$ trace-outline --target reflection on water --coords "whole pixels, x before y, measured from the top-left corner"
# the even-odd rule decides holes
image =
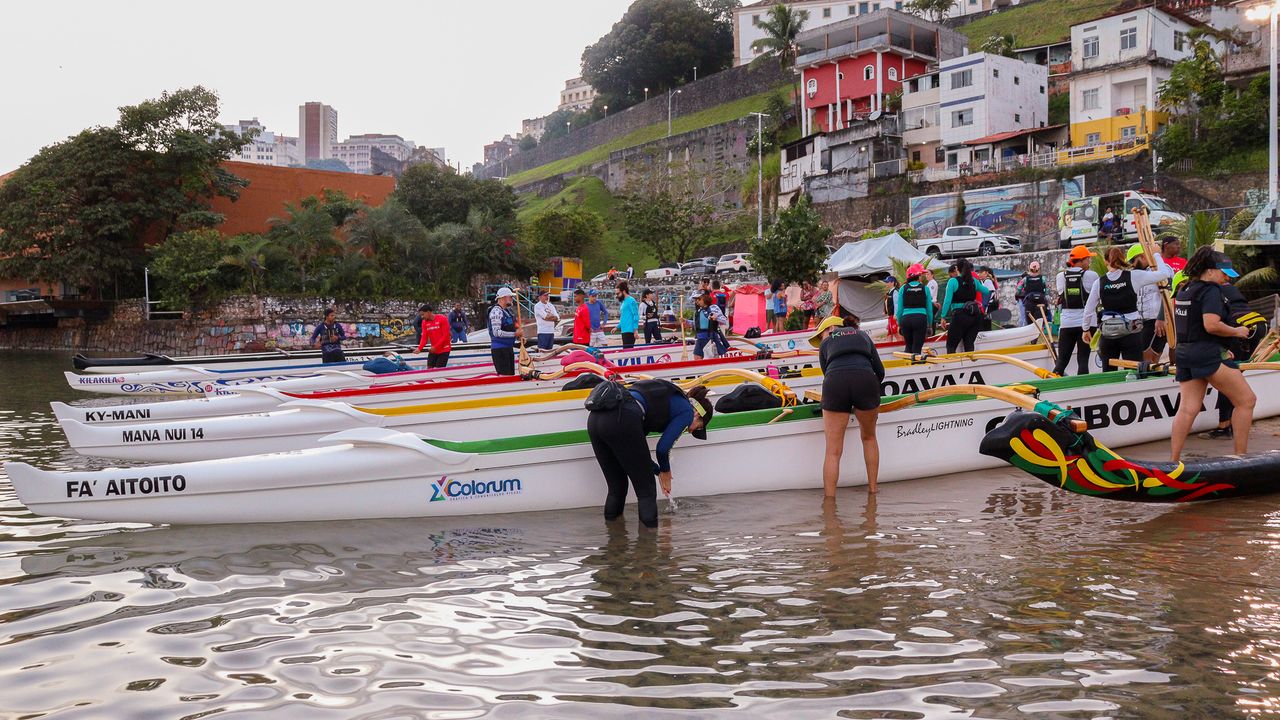
[[[903,718],[1260,717],[1273,713],[1280,693],[1280,597],[1276,589],[1280,502],[1267,498],[1176,508],[1092,502],[1002,473],[884,485],[875,503],[858,490],[825,504],[819,491],[683,500],[656,532],[606,523],[592,510],[472,518],[176,528],[67,522],[34,517],[18,504],[6,479],[0,485],[0,717],[245,717],[327,718],[612,717],[763,715],[791,718]],[[87,465],[66,449],[45,402],[72,397],[59,375],[70,359],[53,355],[0,355],[0,373],[10,380],[0,399],[0,454],[48,466]]]

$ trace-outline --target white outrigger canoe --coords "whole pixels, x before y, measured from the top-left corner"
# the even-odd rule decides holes
[[[293,392],[360,387],[376,384],[404,383],[425,379],[435,380],[477,376],[492,372],[492,364],[479,364],[375,375],[359,370],[336,369],[332,365],[309,365],[263,374],[257,369],[227,370],[173,366],[150,371],[112,375],[64,373],[69,385],[74,389],[99,393],[132,396],[163,395],[229,395],[246,386],[270,386],[280,390]],[[629,349],[607,349],[603,351],[610,362],[623,367],[678,361],[685,351],[683,345],[645,345]],[[975,349],[982,350],[1034,342],[1038,333],[1036,326],[1025,326],[979,334]],[[808,348],[809,331],[764,336],[750,341],[756,349],[780,352]],[[880,343],[882,352],[888,353],[901,348],[901,341]],[[541,365],[545,370],[559,365],[558,360],[550,360]],[[866,324],[873,330],[884,325],[880,322]],[[928,347],[936,349],[939,344],[931,343]]]
[[[524,393],[381,407],[363,407],[342,402],[294,399],[269,412],[194,419],[91,425],[68,419],[59,421],[72,448],[82,454],[126,460],[159,462],[203,460],[316,447],[322,437],[345,430],[375,427],[425,435],[444,440],[488,440],[531,431],[543,433],[582,429],[586,420],[582,402],[590,390]],[[974,359],[940,364],[909,364],[903,360],[889,362],[882,387],[887,395],[965,384],[1003,384],[1032,379],[1037,376],[1023,366],[985,356]],[[823,375],[817,367],[778,367],[787,385],[797,393],[822,387]],[[711,386],[743,383],[742,375],[722,376],[744,370],[750,372],[767,369],[738,366],[712,370],[705,378]],[[1051,357],[1043,348],[1001,357],[1027,362],[1045,373]]]
[[[82,472],[47,472],[23,463],[5,464],[20,501],[37,514],[94,520],[186,524],[272,522],[470,515],[599,506],[606,491],[585,430],[464,442],[437,440],[381,428],[366,428],[329,435],[323,448],[198,462]],[[777,409],[716,415],[705,442],[686,438],[674,450],[675,489],[680,495],[697,496],[819,487],[824,450],[823,422],[817,405],[808,404],[782,415]],[[881,483],[998,466],[1002,461],[976,453],[983,435],[1009,412],[1009,405],[997,400],[956,398],[917,405],[880,418]],[[1170,376],[1139,379],[1127,371],[1029,382],[1040,389],[1042,401],[1075,408],[1098,441],[1115,447],[1167,438],[1180,399],[1178,386]],[[1280,371],[1264,370],[1246,373],[1258,397],[1257,418],[1280,414]],[[842,485],[865,484],[858,434],[851,431],[841,470]],[[1215,424],[1211,413],[1202,413],[1194,427],[1199,431]]]
[[[56,418],[89,425],[114,425],[123,423],[160,422],[270,412],[296,400],[335,401],[370,409],[394,407],[449,400],[473,399],[560,390],[571,377],[527,380],[494,376],[433,382],[424,382],[307,392],[284,392],[273,386],[241,387],[233,394],[105,406],[70,405],[59,402],[50,403]],[[713,370],[732,368],[788,378],[804,369],[818,367],[818,356],[811,354],[783,359],[742,356],[659,364],[623,370],[672,381],[688,380]],[[1024,345],[985,351],[1044,368],[1053,366],[1048,351],[1043,345]],[[965,364],[944,366],[946,373],[936,376],[942,384],[993,382],[978,372],[970,372]],[[889,395],[922,389],[912,381],[897,382],[891,375],[883,385],[883,393]],[[886,359],[884,364],[889,371],[908,365],[904,360]],[[942,365],[948,356],[941,356],[934,361]]]

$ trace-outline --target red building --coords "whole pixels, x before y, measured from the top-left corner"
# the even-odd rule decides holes
[[[960,56],[967,52],[967,39],[956,31],[895,10],[882,9],[800,33],[797,39],[799,49],[795,66],[800,75],[804,111],[802,119],[804,135],[843,129],[852,121],[864,119],[871,113],[885,110],[889,96],[900,90],[904,81],[927,71],[931,63]]]

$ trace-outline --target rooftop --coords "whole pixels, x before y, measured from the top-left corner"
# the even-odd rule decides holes
[[[798,67],[815,64],[874,49],[895,49],[930,59],[950,58],[962,54],[968,41],[958,32],[915,16],[890,9],[883,8],[867,14],[852,17],[800,33],[796,38],[800,53],[795,63]]]
[[[1057,124],[1044,127],[1020,129],[1020,130],[1002,132],[964,142],[964,145],[974,146],[1001,142],[1019,137],[1047,132],[1059,129],[1065,126],[1064,124]]]

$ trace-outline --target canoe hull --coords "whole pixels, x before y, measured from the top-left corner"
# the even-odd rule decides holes
[[[18,462],[6,466],[21,501],[36,513],[97,520],[185,524],[299,521],[485,514],[595,506],[603,500],[604,483],[583,432],[472,443],[420,442],[415,435],[368,427],[329,437],[334,446],[295,452],[139,468],[65,473],[40,471]],[[684,439],[673,452],[676,494],[700,496],[785,489],[819,488],[824,447],[822,419],[811,406],[769,425],[777,411],[735,414],[712,426],[707,442]],[[1009,407],[994,400],[968,400],[918,406],[885,417],[878,432],[882,458],[880,480],[886,482],[999,466],[1001,460],[974,452],[985,434],[1009,415]],[[1167,438],[1178,401],[1178,386],[1168,377],[1119,383],[1114,373],[1073,384],[1048,380],[1043,399],[1080,408],[1100,442],[1118,446]],[[1259,398],[1258,417],[1280,414],[1280,370],[1248,373]],[[865,483],[857,431],[848,433],[842,464],[842,486]],[[1212,426],[1214,418],[1204,412],[1196,427]],[[156,489],[162,477],[167,489]]]

